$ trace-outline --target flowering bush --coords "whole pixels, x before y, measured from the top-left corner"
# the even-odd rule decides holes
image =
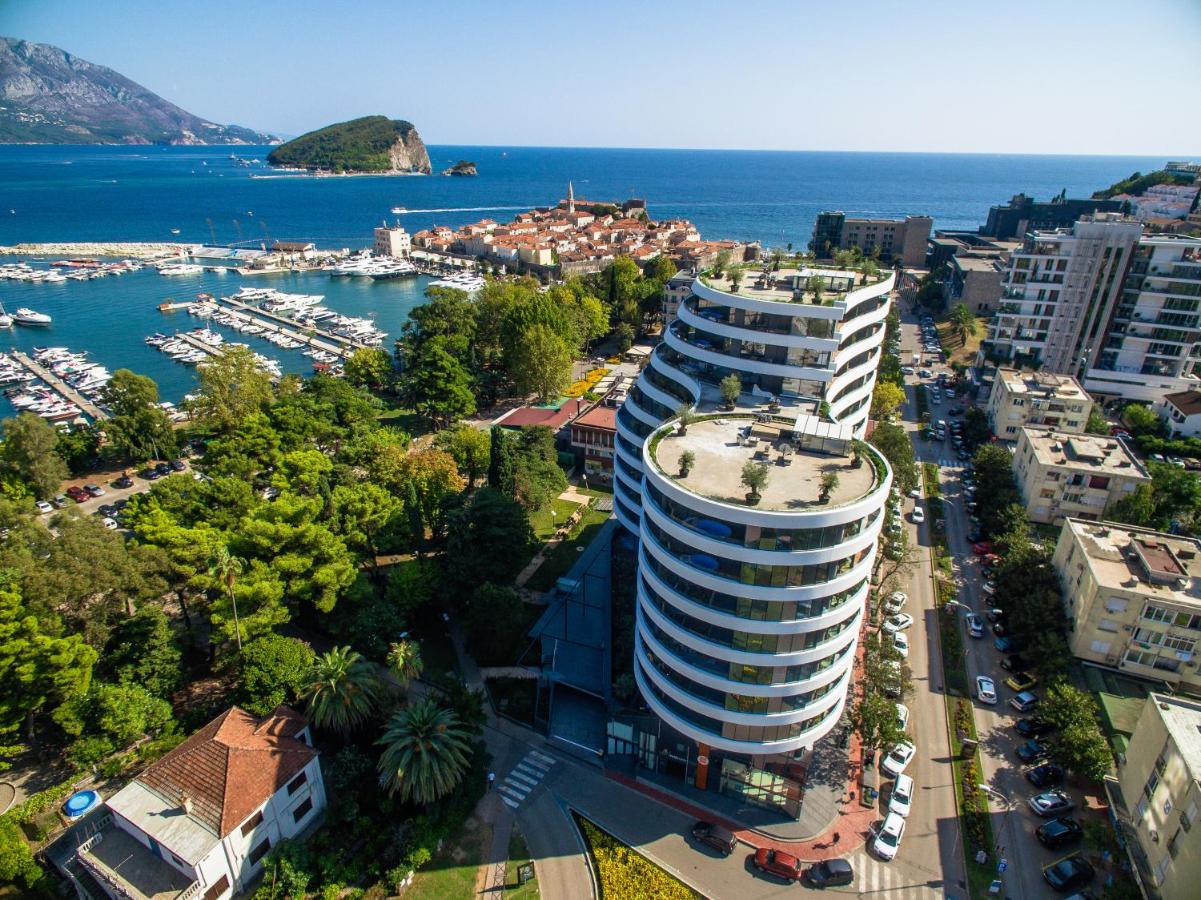
[[[601,900],[698,900],[698,895],[687,886],[587,820],[575,817],[588,845],[599,884]]]

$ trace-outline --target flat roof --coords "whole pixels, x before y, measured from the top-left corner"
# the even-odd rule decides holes
[[[493,422],[493,424],[508,427],[521,427],[546,426],[556,431],[584,408],[588,401],[579,398],[566,400],[559,408],[549,408],[525,406],[511,411]]]
[[[703,282],[716,289],[754,299],[760,299],[778,302],[813,304],[813,297],[808,281],[815,276],[825,279],[825,289],[822,294],[822,300],[836,301],[844,298],[849,291],[859,287],[877,284],[888,277],[892,270],[884,267],[880,268],[875,278],[869,280],[867,285],[858,284],[863,274],[851,269],[804,267],[800,269],[788,268],[768,272],[752,269],[742,269],[739,289],[735,292],[732,288],[728,272],[719,277],[709,274],[700,276]],[[796,290],[803,294],[799,300],[795,295]],[[832,290],[835,285],[843,290]]]
[[[198,864],[220,840],[216,832],[205,826],[196,816],[185,812],[177,801],[168,801],[139,781],[134,780],[105,802],[110,809],[190,865]]]
[[[1073,435],[1061,434],[1051,429],[1027,427],[1021,428],[1021,433],[1034,449],[1035,458],[1043,466],[1058,467],[1104,475],[1119,476],[1136,480],[1149,480],[1149,476],[1144,467],[1117,438],[1088,435]]]
[[[758,421],[752,416],[718,416],[689,424],[685,435],[666,434],[654,445],[653,458],[663,472],[684,488],[700,496],[742,506],[748,490],[741,482],[743,468],[747,462],[767,463],[768,482],[755,509],[797,512],[833,508],[856,500],[870,492],[875,482],[875,468],[866,460],[857,468],[852,467],[850,456],[795,449],[790,439],[795,429],[782,423]],[[827,473],[837,473],[838,484],[825,504],[817,502],[822,479]],[[695,460],[687,477],[679,476],[679,458],[686,451],[693,452]],[[780,463],[781,458],[789,461],[786,465]],[[745,433],[750,428],[749,442]]]
[[[1157,713],[1163,721],[1187,768],[1193,781],[1201,781],[1201,703],[1180,697],[1162,694],[1151,694],[1149,702],[1154,703]]]
[[[1007,368],[998,368],[997,373],[1011,394],[1040,394],[1049,398],[1086,400],[1091,398],[1077,380],[1072,376],[1043,373],[1026,372]]]
[[[1193,538],[1167,534],[1110,522],[1094,522],[1068,518],[1063,526],[1071,533],[1084,555],[1100,589],[1134,591],[1147,597],[1190,607],[1201,607],[1201,542]]]

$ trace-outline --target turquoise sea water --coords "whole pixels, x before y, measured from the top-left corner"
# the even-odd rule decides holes
[[[435,170],[464,158],[478,162],[479,177],[252,178],[266,168],[238,166],[229,155],[262,159],[267,148],[0,146],[0,245],[28,241],[122,241],[253,242],[279,238],[312,240],[322,247],[363,247],[394,205],[409,209],[400,219],[411,232],[439,223],[455,226],[487,216],[502,221],[521,209],[557,202],[571,179],[578,198],[605,200],[645,197],[653,217],[687,217],[709,238],[758,239],[769,245],[806,245],[816,213],[829,208],[860,215],[930,214],[941,228],[973,228],[985,219],[988,207],[1023,191],[1044,200],[1062,189],[1081,197],[1136,170],[1147,171],[1162,165],[1163,159],[1099,157],[460,147],[429,147]],[[0,281],[0,299],[10,311],[26,305],[55,317],[53,327],[0,333],[0,349],[58,345],[86,351],[111,369],[127,367],[156,378],[166,399],[178,401],[194,382],[194,372],[142,343],[147,334],[193,328],[200,322],[181,312],[164,315],[154,308],[166,298],[191,299],[197,292],[232,293],[244,283],[326,295],[325,306],[350,315],[369,315],[394,337],[412,308],[421,302],[426,279],[375,283],[310,275],[243,279],[234,274],[165,278],[147,269],[130,275],[56,285]],[[286,371],[308,372],[310,360],[254,338],[226,333],[281,361]]]

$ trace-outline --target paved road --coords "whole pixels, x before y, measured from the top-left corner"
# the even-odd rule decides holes
[[[969,683],[982,673],[994,678],[1001,703],[993,707],[974,702],[975,720],[980,741],[983,780],[996,792],[990,804],[995,841],[1010,865],[1003,877],[1007,896],[1034,898],[1056,896],[1041,878],[1041,867],[1070,851],[1046,851],[1035,839],[1032,832],[1042,822],[1028,810],[1026,799],[1038,792],[1025,779],[1013,751],[1022,741],[1012,727],[1018,716],[1007,704],[1014,693],[1002,683],[1008,674],[999,667],[1001,655],[993,648],[991,639],[970,640],[961,621]],[[964,586],[959,599],[981,613],[986,607],[982,600],[980,566],[967,541],[970,525],[961,483],[962,465],[955,457],[949,443],[928,442],[920,437],[910,414],[906,426],[913,431],[912,439],[920,461],[940,463],[940,488],[947,502],[947,542],[956,576]],[[909,360],[918,341],[916,320],[906,316],[902,326],[902,357]],[[948,418],[949,406],[930,406],[933,418]],[[935,373],[949,370],[947,366],[926,364]],[[916,384],[924,379],[908,376],[907,383]]]
[[[69,500],[65,508],[44,514],[42,518],[47,521],[59,512],[74,512],[83,516],[93,515],[101,505],[112,504],[121,499],[128,498],[136,494],[149,490],[153,483],[136,475],[132,468],[128,472],[133,482],[131,487],[123,489],[114,488],[112,482],[121,476],[121,471],[93,473],[83,477],[75,478],[63,483],[60,493],[72,486],[83,486],[90,483],[97,484],[105,490],[105,494],[97,498],[90,498],[86,501],[78,504]],[[187,471],[181,474],[191,477],[191,467]]]

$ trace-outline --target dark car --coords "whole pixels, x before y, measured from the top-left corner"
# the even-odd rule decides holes
[[[1031,738],[1037,738],[1045,736],[1055,731],[1055,726],[1048,722],[1038,717],[1020,718],[1014,727],[1017,732],[1024,737]]]
[[[822,888],[830,886],[848,886],[854,883],[854,872],[850,863],[843,859],[836,858],[821,861],[807,869],[802,876],[803,882],[814,888]]]
[[[698,821],[693,827],[691,832],[694,839],[710,846],[724,854],[730,854],[735,848],[737,840],[732,832],[720,825],[706,821]]]
[[[139,477],[149,481],[157,480],[161,476],[157,469],[152,467],[148,467],[138,472]]]
[[[772,849],[763,848],[756,851],[752,859],[752,863],[759,871],[779,877],[789,881],[799,881],[801,870],[801,863],[798,858],[790,854]]]
[[[1024,774],[1029,782],[1037,788],[1050,787],[1056,786],[1062,783],[1065,775],[1064,770],[1060,766],[1053,764],[1041,764],[1029,770]]]
[[[131,477],[127,475],[123,475],[113,482],[113,487],[120,489],[126,489],[133,486],[133,481]]]
[[[117,511],[117,507],[111,504],[103,504],[98,507],[97,512],[105,516],[111,516],[115,515]]]
[[[172,470],[171,465],[165,462],[160,462],[154,467],[161,477],[171,474]]]
[[[187,468],[187,464],[181,459],[178,458],[170,460],[169,465],[170,469],[175,472],[184,472]]]
[[[1013,636],[998,637],[994,641],[994,645],[997,650],[1003,653],[1020,653],[1025,647],[1024,642]]]
[[[1001,660],[1000,667],[1006,671],[1014,672],[1026,670],[1029,666],[1029,662],[1019,654],[1015,653]]]
[[[1095,872],[1092,866],[1080,856],[1073,855],[1051,864],[1043,868],[1043,875],[1048,884],[1054,889],[1060,892],[1064,892],[1085,886],[1093,880]]]
[[[1083,835],[1082,826],[1070,817],[1059,817],[1049,821],[1038,827],[1035,831],[1035,835],[1038,841],[1048,848],[1055,849],[1079,841]]]
[[[1028,740],[1016,749],[1016,754],[1024,763],[1032,763],[1045,757],[1049,752],[1049,748],[1044,744],[1035,740]]]

